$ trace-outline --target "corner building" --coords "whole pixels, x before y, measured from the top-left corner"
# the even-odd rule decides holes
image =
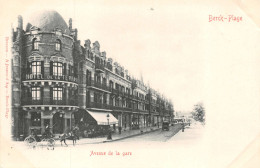
[[[12,135],[16,138],[30,134],[32,130],[36,130],[38,134],[42,134],[45,130],[46,125],[50,125],[51,129],[54,134],[58,134],[69,131],[73,126],[78,125],[82,136],[96,136],[104,134],[109,124],[116,132],[120,126],[123,130],[134,129],[141,129],[148,126],[153,126],[160,123],[164,120],[173,120],[173,107],[172,103],[164,98],[158,98],[159,94],[144,84],[143,80],[138,80],[131,76],[125,68],[111,58],[107,58],[105,51],[101,52],[98,40],[91,44],[91,40],[86,40],[83,47],[77,37],[77,29],[72,29],[72,19],[69,20],[68,25],[57,11],[44,11],[35,16],[35,20],[30,21],[23,30],[23,20],[21,16],[18,17],[18,25],[15,31],[12,32],[12,97]]]

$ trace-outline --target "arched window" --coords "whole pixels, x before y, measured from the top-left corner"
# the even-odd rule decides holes
[[[39,48],[38,47],[39,41],[38,43],[37,38],[34,38],[32,43],[33,47],[33,50],[38,50]]]
[[[55,50],[57,51],[61,51],[61,41],[58,39],[57,38],[55,45]]]

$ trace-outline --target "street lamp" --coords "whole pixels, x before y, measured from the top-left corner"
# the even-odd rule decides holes
[[[107,114],[107,118],[108,124],[109,126],[109,116],[110,118],[109,114]]]
[[[110,131],[109,118],[110,117],[108,113],[107,115],[108,127],[108,133],[107,140],[111,140],[112,138],[111,131]]]

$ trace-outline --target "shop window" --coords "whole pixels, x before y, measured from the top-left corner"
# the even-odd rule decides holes
[[[38,38],[34,38],[32,43],[33,49],[34,50],[39,50],[39,43],[37,39]]]
[[[53,75],[58,76],[62,76],[63,74],[63,64],[59,62],[53,62]]]
[[[58,87],[54,87],[53,90],[53,100],[62,100],[63,99],[62,95],[63,91],[62,93],[63,89],[63,88]]]
[[[61,51],[61,42],[58,38],[58,40],[56,40],[55,47],[56,52],[57,51]]]
[[[41,126],[41,113],[33,112],[31,114],[31,126]]]
[[[41,98],[41,88],[39,87],[33,87],[31,88],[32,94],[32,100],[40,100]]]

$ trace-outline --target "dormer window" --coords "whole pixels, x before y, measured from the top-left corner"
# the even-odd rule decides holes
[[[55,47],[56,52],[57,51],[61,51],[61,42],[58,38],[58,40],[56,40]]]
[[[39,43],[37,39],[37,38],[34,38],[32,43],[33,47],[33,50],[39,50],[39,46],[38,48],[39,45]]]

